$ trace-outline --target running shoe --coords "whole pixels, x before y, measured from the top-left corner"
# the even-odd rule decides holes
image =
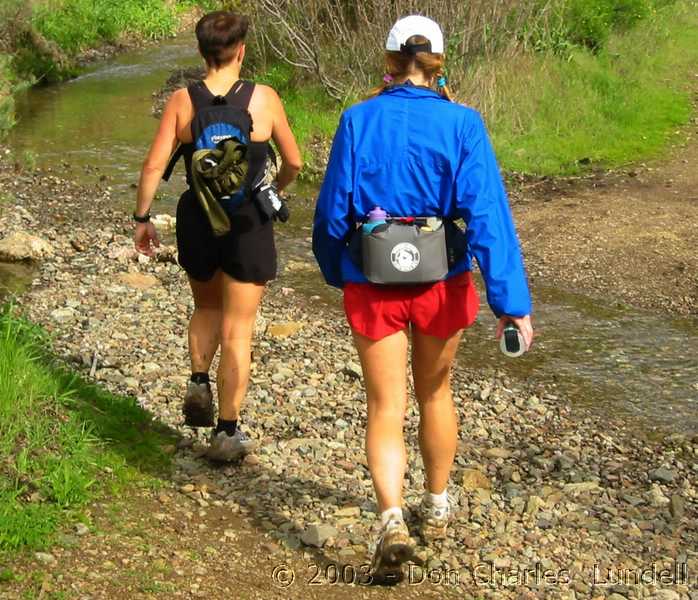
[[[206,455],[210,460],[224,462],[232,461],[250,452],[256,448],[256,442],[248,437],[240,428],[237,428],[233,436],[229,436],[226,432],[222,431],[217,433],[215,431],[211,433],[209,450],[208,448]]]
[[[405,522],[401,519],[392,519],[381,529],[371,563],[371,574],[375,583],[386,585],[397,583],[403,579],[402,564],[412,559],[414,554],[415,544],[410,535]]]
[[[190,381],[185,395],[183,407],[184,421],[185,425],[192,427],[214,427],[214,414],[213,397],[210,384],[206,383],[197,383]]]
[[[447,535],[447,529],[451,516],[452,508],[455,503],[455,498],[449,494],[448,499],[448,503],[445,507],[435,506],[430,500],[429,494],[425,493],[422,498],[419,512],[421,520],[420,525],[420,533],[425,542],[431,541],[445,539]]]

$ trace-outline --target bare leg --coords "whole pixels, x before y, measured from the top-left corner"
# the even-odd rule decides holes
[[[265,288],[264,284],[249,283],[237,281],[223,273],[222,277],[223,297],[223,314],[221,324],[221,354],[217,377],[219,405],[219,418],[227,420],[238,420],[240,410],[249,382],[251,345],[258,307],[262,298]]]
[[[213,278],[206,282],[200,282],[190,278],[189,280],[194,300],[195,308],[190,321],[188,339],[192,373],[208,373],[212,362],[219,345],[222,311],[222,273],[218,270]]]
[[[401,331],[377,341],[373,341],[356,333],[354,339],[362,364],[368,403],[368,419],[366,435],[366,445],[367,459],[377,497],[377,501],[380,512],[392,507],[401,507],[403,480],[406,467],[406,451],[403,434],[403,427],[406,409],[406,366],[408,339],[406,331]]]
[[[419,442],[426,473],[426,487],[431,493],[440,494],[445,490],[454,459],[457,445],[458,422],[450,387],[450,376],[451,368],[461,336],[460,331],[447,340],[423,334],[413,329],[412,369],[414,380],[415,392],[419,405],[420,413]]]

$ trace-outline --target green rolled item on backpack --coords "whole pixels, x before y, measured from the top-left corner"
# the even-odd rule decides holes
[[[246,153],[247,147],[234,139],[224,141],[221,149],[205,149],[196,151],[192,158],[192,175],[194,192],[212,227],[214,235],[219,236],[227,234],[231,228],[230,219],[218,199],[238,193],[243,187],[247,178],[248,164]]]

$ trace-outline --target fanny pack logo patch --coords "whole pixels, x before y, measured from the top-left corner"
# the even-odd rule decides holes
[[[420,252],[416,246],[408,242],[402,242],[393,247],[390,256],[393,267],[401,272],[407,273],[413,271],[419,266],[421,259]]]

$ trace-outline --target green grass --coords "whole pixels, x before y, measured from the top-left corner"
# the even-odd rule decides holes
[[[321,86],[304,81],[300,82],[295,79],[292,68],[284,64],[276,64],[257,77],[258,82],[272,86],[280,95],[292,129],[303,155],[304,167],[300,177],[313,180],[324,171],[325,165],[318,161],[317,152],[313,152],[313,144],[325,143],[334,135],[342,107],[325,94]]]
[[[611,35],[604,49],[596,53],[580,49],[574,50],[566,60],[551,53],[529,54],[474,67],[482,79],[490,78],[494,99],[484,103],[495,147],[505,170],[547,175],[575,174],[591,167],[614,167],[658,155],[675,137],[677,129],[688,122],[692,113],[691,94],[695,89],[698,55],[698,2],[679,2],[660,11],[655,17],[626,32]]]
[[[117,3],[110,0],[53,0],[38,4],[33,16],[33,24],[42,35],[58,44],[61,49],[69,55],[106,41],[114,41],[124,34],[134,34],[144,38],[156,39],[173,33],[177,25],[177,7],[161,0],[121,0]]]
[[[14,86],[12,82],[14,74],[11,65],[11,57],[0,53],[0,138],[1,140],[15,124],[14,105],[14,100],[13,96],[14,90]]]
[[[58,528],[84,518],[80,510],[94,498],[114,495],[133,485],[156,485],[159,477],[167,472],[169,460],[163,446],[173,443],[172,433],[153,423],[149,414],[138,407],[134,399],[112,395],[88,383],[54,363],[46,352],[49,341],[40,329],[13,315],[11,310],[5,309],[0,315],[0,479],[0,554],[21,549],[41,549],[49,546]]]

